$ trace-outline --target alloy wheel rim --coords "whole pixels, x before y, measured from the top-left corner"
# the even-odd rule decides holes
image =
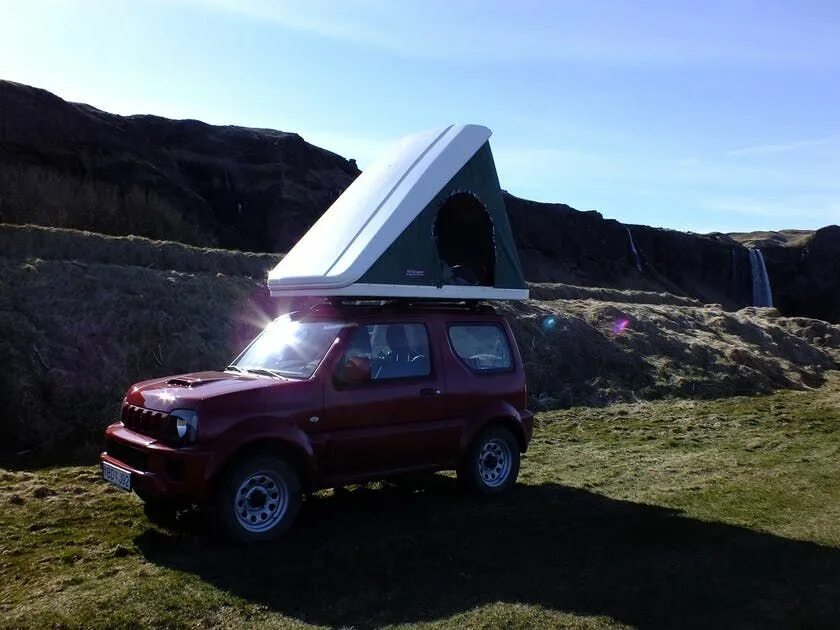
[[[512,454],[509,445],[503,440],[494,438],[484,443],[480,451],[478,459],[478,472],[484,484],[489,487],[498,487],[505,483],[509,476],[512,465]]]
[[[271,530],[285,515],[288,509],[288,489],[284,480],[272,472],[263,471],[254,473],[245,478],[238,488],[233,500],[236,517],[241,527],[251,533],[259,533]]]

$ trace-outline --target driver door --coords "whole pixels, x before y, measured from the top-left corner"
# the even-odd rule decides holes
[[[417,322],[384,322],[361,325],[351,332],[345,352],[338,364],[332,382],[326,386],[324,420],[327,429],[330,457],[323,465],[328,476],[361,477],[438,465],[458,451],[458,429],[447,417],[444,395],[444,379],[433,353],[426,324]]]

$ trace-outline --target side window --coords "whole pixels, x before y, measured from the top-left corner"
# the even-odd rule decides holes
[[[480,372],[506,371],[512,369],[513,365],[511,351],[507,336],[502,328],[495,324],[454,324],[449,326],[449,338],[453,349],[457,356],[473,371]]]
[[[422,377],[431,374],[431,366],[428,336],[425,326],[421,324],[378,324],[357,327],[351,335],[345,354],[340,363],[337,376],[339,381],[348,384],[355,384],[403,378]]]

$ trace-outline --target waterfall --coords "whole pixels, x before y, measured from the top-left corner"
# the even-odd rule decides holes
[[[749,252],[753,292],[753,302],[754,306],[769,307],[773,307],[772,298],[772,293],[769,278],[761,250],[750,248]]]
[[[641,260],[637,249],[631,232],[627,226],[626,229],[629,239],[629,243],[631,251],[632,252],[636,267],[639,272],[642,272]]]

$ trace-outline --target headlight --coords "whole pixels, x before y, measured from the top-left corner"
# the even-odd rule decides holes
[[[191,442],[195,441],[197,433],[197,425],[198,419],[197,414],[194,410],[182,409],[177,409],[170,412],[170,417],[174,419],[175,423],[174,425],[175,435],[179,441],[186,442]]]

